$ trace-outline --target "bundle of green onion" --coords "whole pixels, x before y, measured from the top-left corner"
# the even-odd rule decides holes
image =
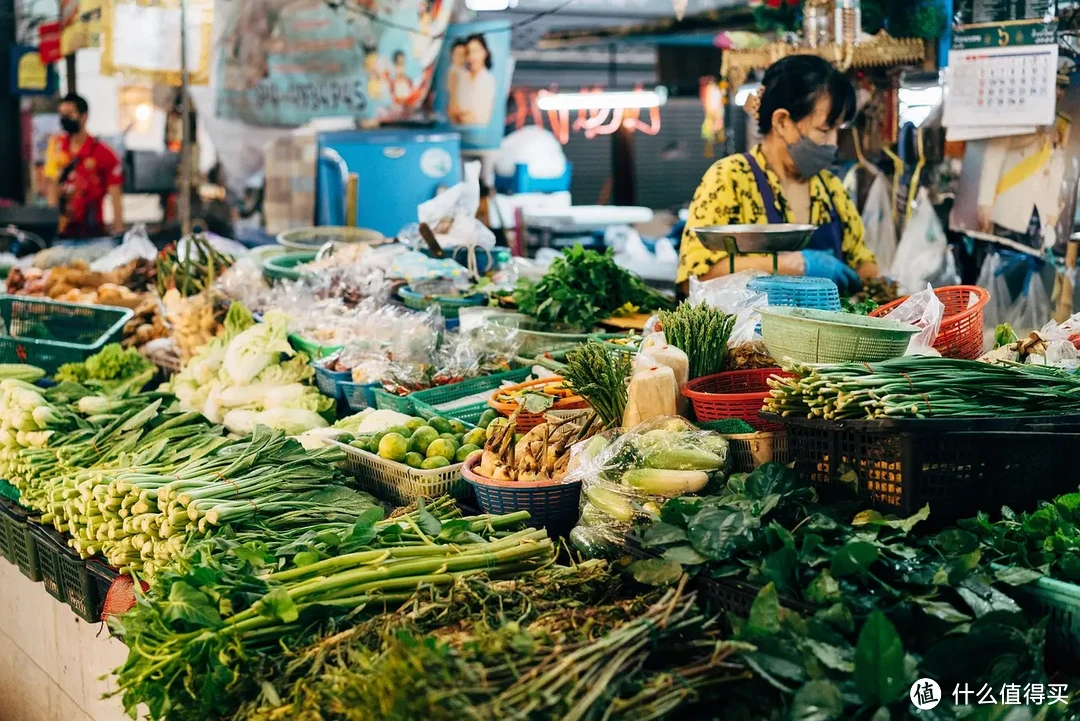
[[[876,363],[850,363],[827,365],[789,363],[783,368],[794,376],[769,378],[770,394],[766,399],[763,410],[783,416],[834,419],[926,418],[1080,414],[1080,376],[1057,369],[1027,364],[998,365],[966,360],[912,356]]]

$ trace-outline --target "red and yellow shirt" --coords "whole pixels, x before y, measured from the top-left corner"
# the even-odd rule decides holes
[[[49,140],[44,169],[45,177],[58,182],[61,212],[59,232],[65,238],[91,238],[106,236],[103,216],[104,200],[110,188],[121,185],[123,181],[122,165],[114,151],[96,138],[88,137],[75,154],[70,147],[70,136],[58,135]],[[77,162],[63,179],[66,169],[78,158]]]

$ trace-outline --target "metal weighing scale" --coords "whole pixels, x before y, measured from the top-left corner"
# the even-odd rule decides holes
[[[316,252],[316,259],[321,259],[335,247],[352,244],[364,244],[374,246],[392,242],[394,239],[388,239],[376,230],[345,226],[317,226],[286,231],[277,236],[278,243],[291,250]]]
[[[773,274],[778,276],[778,253],[798,251],[806,248],[818,226],[806,224],[754,224],[752,225],[722,225],[701,227],[692,229],[704,247],[712,251],[727,251],[729,259],[731,274],[735,273],[735,255],[761,253],[771,254],[773,259]]]

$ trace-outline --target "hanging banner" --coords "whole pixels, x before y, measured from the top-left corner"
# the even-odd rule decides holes
[[[10,86],[12,94],[21,95],[50,95],[56,92],[58,81],[57,75],[52,67],[43,62],[38,49],[34,47],[16,45],[11,48],[11,71]]]
[[[383,3],[366,2],[334,4],[318,0],[217,0],[215,8],[219,33],[215,42],[214,77],[216,116],[262,126],[296,127],[318,117],[345,116],[372,123],[403,118],[418,110],[428,92],[453,5],[452,0],[421,0],[417,2]]]
[[[513,69],[513,62],[510,51],[510,23],[505,21],[488,21],[453,25],[449,27],[438,65],[435,84],[435,110],[448,118],[452,127],[461,133],[463,149],[495,149],[499,147],[504,133],[507,100]]]
[[[180,41],[181,15],[180,0],[105,0],[101,14],[101,72],[104,76],[120,73],[157,83],[179,86],[181,82],[181,62]],[[189,76],[191,85],[205,85],[209,83],[211,48],[213,33],[213,11],[209,0],[186,0],[186,51]]]
[[[62,31],[60,44],[62,55],[69,55],[80,49],[96,47],[100,47],[102,0],[61,0],[61,17]]]

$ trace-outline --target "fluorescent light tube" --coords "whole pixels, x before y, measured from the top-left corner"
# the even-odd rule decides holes
[[[539,109],[546,111],[592,109],[630,109],[653,108],[663,106],[667,99],[667,90],[662,86],[652,90],[626,91],[577,92],[539,94],[536,101]]]

